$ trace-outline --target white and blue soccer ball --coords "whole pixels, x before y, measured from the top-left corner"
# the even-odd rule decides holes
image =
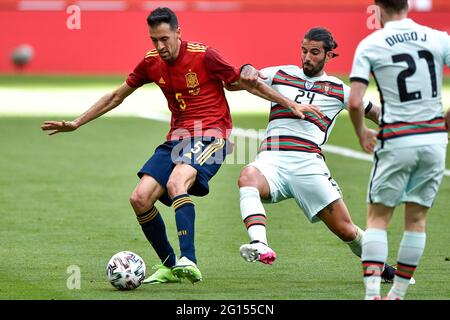
[[[144,261],[140,256],[135,253],[128,251],[121,251],[112,256],[107,265],[106,275],[109,282],[118,290],[133,290],[140,286],[142,282],[145,278],[146,268]]]

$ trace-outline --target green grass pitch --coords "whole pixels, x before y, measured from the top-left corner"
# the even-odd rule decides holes
[[[197,211],[196,230],[197,254],[204,281],[195,285],[187,283],[153,286],[143,285],[132,292],[121,292],[114,289],[105,279],[105,265],[113,254],[122,250],[134,251],[144,258],[149,274],[158,260],[143,235],[127,199],[137,182],[136,172],[164,139],[169,124],[144,119],[132,118],[101,118],[73,133],[49,137],[39,129],[40,123],[48,118],[20,117],[0,117],[0,229],[0,285],[0,299],[250,299],[360,299],[364,296],[360,263],[347,247],[320,223],[311,225],[292,200],[266,206],[268,217],[268,235],[271,245],[277,251],[278,259],[273,266],[246,263],[239,255],[239,246],[247,241],[247,234],[240,217],[238,188],[236,184],[242,164],[225,164],[210,183],[211,191],[207,197],[194,199]],[[450,178],[445,176],[438,196],[428,218],[426,250],[415,276],[418,283],[408,291],[407,299],[450,299],[450,261],[448,222]],[[366,211],[365,197],[371,163],[326,153],[327,162],[334,177],[342,189],[355,223],[364,228]],[[348,118],[344,116],[339,119],[330,143],[359,149]],[[388,234],[390,242],[389,262],[394,264],[402,229],[402,214],[397,210]],[[173,210],[158,204],[159,209],[165,220],[170,240],[177,252],[178,245]],[[266,116],[236,116],[235,126],[263,128]],[[81,271],[81,288],[70,290],[67,286],[67,267],[77,265]],[[382,289],[385,294],[390,286],[384,284]]]

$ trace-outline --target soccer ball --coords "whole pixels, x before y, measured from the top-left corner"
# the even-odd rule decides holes
[[[29,63],[32,59],[34,55],[34,51],[33,47],[27,44],[23,44],[15,48],[11,54],[11,60],[13,64],[17,67],[23,67]]]
[[[140,286],[145,277],[146,267],[143,259],[135,253],[128,251],[123,251],[115,254],[109,261],[107,265],[106,275],[108,280],[116,289],[123,290],[132,290]]]

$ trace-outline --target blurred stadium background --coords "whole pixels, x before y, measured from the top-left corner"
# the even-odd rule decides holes
[[[306,30],[313,26],[320,25],[330,29],[339,43],[340,58],[329,64],[329,72],[349,73],[354,49],[358,42],[371,31],[365,26],[369,15],[366,11],[372,0],[277,0],[238,0],[208,1],[186,0],[182,1],[92,0],[1,0],[0,5],[0,27],[2,31],[0,47],[0,72],[15,72],[8,58],[14,48],[22,44],[28,44],[34,48],[35,57],[27,68],[27,72],[40,73],[127,73],[133,65],[151,46],[147,32],[145,19],[150,10],[158,6],[169,6],[177,12],[185,39],[200,41],[219,48],[230,61],[238,65],[250,61],[257,66],[299,63],[299,42]],[[443,30],[450,31],[450,2],[446,0],[411,0],[411,17],[424,24]],[[65,9],[74,4],[81,9],[81,29],[68,29],[65,24],[69,16]]]
[[[219,49],[229,61],[237,65],[250,62],[260,68],[271,65],[300,64],[300,42],[305,32],[313,26],[324,26],[332,31],[339,45],[337,52],[341,55],[328,63],[326,72],[346,77],[350,70],[355,47],[362,38],[371,32],[365,25],[373,11],[369,11],[372,0],[341,0],[337,1],[317,0],[240,0],[206,1],[188,0],[178,1],[98,0],[1,0],[0,5],[0,80],[3,85],[0,89],[4,99],[0,113],[79,112],[87,103],[99,95],[98,91],[90,89],[77,92],[79,101],[67,97],[68,91],[47,103],[44,98],[45,91],[23,94],[19,86],[26,84],[44,85],[50,81],[49,85],[72,85],[78,80],[79,85],[86,79],[79,76],[97,76],[91,79],[91,85],[116,84],[120,83],[147,51],[152,48],[145,21],[149,11],[159,6],[169,6],[178,13],[184,39],[202,42]],[[441,30],[450,31],[450,2],[446,0],[411,0],[411,16],[419,22]],[[232,110],[261,110],[260,100],[247,95],[230,94],[232,101],[239,100],[241,104],[232,103]],[[15,50],[22,47],[22,53],[32,58],[25,66],[15,66],[11,58]],[[164,97],[157,94],[156,105],[161,106],[161,112],[165,111]],[[135,113],[136,102],[132,101],[123,112]],[[61,100],[68,100],[64,109],[51,104]],[[376,92],[372,91],[370,96],[375,102],[378,98]],[[19,90],[5,92],[5,85]],[[445,101],[449,100],[449,93],[444,91]],[[140,94],[143,99],[156,99],[145,95]],[[70,75],[70,79],[57,76]],[[74,4],[79,12],[74,12]]]
[[[260,68],[271,65],[300,64],[300,40],[309,28],[320,25],[331,30],[337,40],[339,57],[327,64],[327,73],[347,78],[357,43],[370,32],[366,25],[372,0],[235,0],[213,1],[201,0],[153,1],[125,0],[0,0],[0,244],[0,257],[21,261],[24,271],[20,279],[11,280],[11,272],[4,263],[0,263],[0,299],[243,299],[360,299],[363,295],[359,265],[347,248],[320,225],[311,226],[291,201],[271,208],[269,235],[281,259],[271,269],[244,263],[238,255],[239,245],[248,240],[240,219],[238,193],[234,186],[243,164],[225,166],[213,181],[211,197],[195,200],[199,209],[197,242],[201,265],[206,281],[194,289],[185,283],[181,292],[172,286],[138,290],[126,296],[117,294],[104,279],[104,268],[111,255],[120,250],[134,250],[146,260],[148,271],[157,258],[147,245],[128,204],[128,196],[136,182],[135,172],[165,136],[168,124],[142,118],[167,119],[166,101],[158,89],[150,85],[132,95],[112,114],[132,117],[100,119],[73,135],[60,135],[50,139],[38,129],[41,123],[51,117],[74,116],[84,111],[105,93],[120,84],[152,45],[148,36],[146,17],[151,10],[159,6],[168,6],[178,14],[184,39],[202,42],[217,48],[236,66],[249,62]],[[429,245],[417,275],[418,282],[409,295],[413,299],[450,299],[448,212],[450,181],[446,176],[429,219]],[[355,222],[361,226],[365,224],[365,191],[371,163],[334,154],[330,151],[326,162],[342,188]],[[260,129],[265,127],[269,104],[258,98],[242,92],[228,94],[236,127]],[[450,0],[410,0],[410,16],[419,22],[450,33]],[[329,144],[356,151],[360,150],[348,118],[343,112]],[[66,268],[73,263],[82,269],[82,290],[68,290]],[[172,209],[159,206],[166,220],[172,243],[177,244]],[[31,60],[20,68],[12,63],[12,56],[18,48]],[[402,223],[401,215],[397,213],[390,238],[398,242]],[[444,81],[443,99],[446,109],[450,104],[449,68]],[[74,8],[80,12],[79,25],[74,27]],[[397,246],[390,246],[390,260],[394,263]],[[379,98],[372,84],[369,94],[375,102]],[[211,256],[211,249],[222,254]]]

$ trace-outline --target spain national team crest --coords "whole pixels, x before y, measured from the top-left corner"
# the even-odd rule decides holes
[[[305,87],[307,90],[311,90],[314,86],[314,82],[308,81],[305,82]]]
[[[186,84],[188,88],[194,88],[198,86],[199,86],[199,82],[197,76],[198,75],[190,70],[188,71],[190,72],[185,75],[186,80]]]

